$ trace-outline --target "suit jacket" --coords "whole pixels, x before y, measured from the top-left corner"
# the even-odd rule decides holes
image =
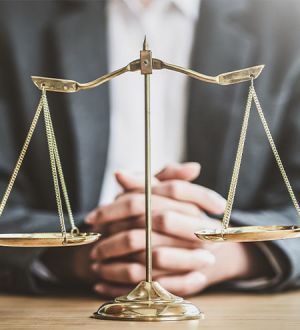
[[[107,73],[106,26],[105,1],[16,2],[10,1],[0,3],[0,192],[4,191],[29,127],[40,93],[32,84],[30,76],[35,75],[66,78],[85,82]],[[212,75],[259,64],[266,64],[266,68],[255,84],[274,138],[298,198],[300,191],[300,150],[298,142],[300,137],[299,89],[300,85],[300,52],[299,25],[300,9],[296,1],[212,0],[202,0],[191,60],[191,69]],[[74,94],[49,93],[49,101],[71,201],[78,224],[82,222],[86,213],[97,206],[106,162],[109,131],[109,84],[95,89]],[[187,132],[187,160],[202,163],[202,172],[197,182],[214,190],[226,197],[231,176],[249,83],[219,87],[190,79]],[[232,220],[235,224],[246,225],[295,224],[298,220],[270,151],[269,145],[254,108],[251,117]],[[7,206],[0,221],[0,233],[58,231],[59,225],[49,165],[49,158],[43,124],[39,124],[31,146]],[[38,288],[30,270],[30,265],[44,250],[27,248],[0,248],[1,286],[13,290],[38,292]],[[300,285],[300,239],[267,242],[283,264],[285,276],[269,290],[279,290]]]

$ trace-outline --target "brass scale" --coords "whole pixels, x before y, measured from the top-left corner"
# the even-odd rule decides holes
[[[80,83],[70,80],[32,76],[33,83],[42,91],[41,98],[19,157],[0,205],[0,217],[4,209],[27,150],[38,121],[43,111],[52,172],[61,232],[56,233],[0,234],[0,246],[23,247],[65,247],[92,243],[99,239],[100,233],[82,233],[75,225],[61,164],[46,94],[48,92],[55,92],[72,93],[97,87],[127,72],[139,72],[144,75],[145,119],[145,203],[146,225],[145,229],[146,239],[146,279],[140,283],[127,296],[117,297],[113,301],[103,304],[93,316],[100,319],[147,321],[180,320],[193,320],[203,318],[204,314],[195,306],[189,302],[168,292],[157,282],[152,280],[152,252],[151,237],[152,229],[151,206],[151,153],[150,122],[150,78],[153,70],[171,70],[208,83],[223,85],[237,84],[248,81],[250,82],[249,91],[236,157],[221,229],[212,229],[202,230],[194,233],[199,239],[214,242],[252,242],[300,237],[300,227],[295,225],[291,226],[263,226],[229,227],[230,218],[236,190],[252,102],[254,102],[272,150],[292,201],[300,218],[300,208],[278,153],[258,99],[253,83],[263,70],[264,64],[236,71],[221,74],[217,76],[210,76],[153,58],[145,37],[139,59],[133,61],[124,67],[88,83]],[[62,196],[65,203],[71,227],[70,233],[66,231],[63,209]]]

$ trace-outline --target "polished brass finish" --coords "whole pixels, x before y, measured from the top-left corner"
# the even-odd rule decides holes
[[[170,64],[161,61],[161,68],[170,70],[182,73],[192,78],[213,84],[226,85],[234,84],[249,81],[253,78],[254,80],[259,76],[263,69],[265,65],[261,65],[230,72],[220,74],[217,76],[208,76],[189,69],[186,69],[176,65]]]
[[[152,68],[151,52],[148,47],[146,36],[143,45],[143,49],[140,53],[140,61],[142,64],[140,68],[141,72],[144,76],[144,90],[145,102],[144,106],[145,120],[145,206],[146,226],[145,230],[146,238],[146,281],[142,281],[137,287],[126,296],[116,298],[114,301],[102,305],[94,315],[95,318],[102,319],[145,321],[191,320],[203,318],[203,314],[199,311],[197,307],[179,297],[173,295],[164,289],[156,282],[152,281],[152,246],[151,242],[152,226],[151,197],[151,155],[150,94],[150,77],[153,67]]]
[[[243,153],[246,137],[250,113],[252,106],[252,101],[254,101],[260,119],[275,159],[292,202],[298,215],[298,223],[300,219],[300,207],[280,157],[266,120],[264,114],[254,87],[253,79],[252,79],[248,95],[243,122],[234,165],[224,214],[222,222],[222,230],[213,230],[203,231],[195,233],[201,240],[218,241],[218,242],[229,241],[241,242],[260,241],[300,237],[299,236],[299,227],[293,226],[260,226],[233,228],[229,228],[232,210],[236,192]]]
[[[16,164],[6,189],[0,203],[0,218],[3,212],[14,185],[16,179],[21,167],[31,141],[34,132],[42,112],[44,113],[44,117],[48,146],[49,150],[50,162],[59,218],[61,233],[38,233],[6,234],[0,234],[0,246],[30,247],[79,245],[92,243],[98,239],[101,235],[92,233],[91,234],[81,233],[75,224],[72,211],[59,154],[51,116],[49,108],[45,89],[43,89],[41,98],[36,110],[35,114]],[[63,194],[64,200],[67,210],[71,229],[69,234],[66,231],[61,194]]]
[[[166,321],[195,320],[204,318],[204,314],[200,312],[198,308],[189,302],[170,293],[161,287],[159,283],[142,281],[137,287],[126,296],[122,296],[114,299],[114,300],[103,305],[94,313],[93,317],[101,319],[139,321]]]
[[[223,228],[216,230],[204,230],[197,232],[196,236],[203,240],[216,241],[230,241],[245,242],[300,237],[300,227],[292,226],[259,226],[235,228],[228,228],[244,145],[251,106],[253,98],[277,162],[295,206],[298,205],[288,180],[262,112],[254,89],[253,82],[262,72],[264,65],[260,65],[239,70],[220,74],[216,76],[210,76],[153,58],[145,37],[142,51],[140,53],[140,58],[131,62],[126,66],[87,83],[81,83],[71,80],[33,76],[32,80],[37,87],[43,91],[43,104],[46,109],[44,113],[54,180],[57,186],[57,173],[61,181],[58,155],[56,155],[56,145],[50,113],[47,109],[46,91],[68,93],[95,88],[125,73],[139,71],[144,76],[145,114],[145,201],[146,226],[145,230],[146,238],[146,281],[142,281],[137,287],[126,296],[116,298],[114,301],[102,305],[94,315],[94,318],[120,320],[154,321],[171,320],[184,320],[199,319],[204,316],[195,306],[179,297],[173,295],[165,290],[156,282],[152,280],[152,249],[151,240],[152,226],[151,203],[151,168],[150,103],[150,76],[154,70],[169,70],[184,74],[192,78],[208,83],[223,85],[228,85],[251,81],[248,100],[231,185],[228,203],[223,221]],[[18,242],[18,235],[12,234],[10,246],[28,246],[60,246],[82,244],[94,241],[98,238],[99,234],[83,234],[76,231],[74,227],[70,234],[65,232],[64,225],[61,220],[62,235],[49,233],[39,234],[20,234]],[[9,236],[0,234],[0,243],[9,244]],[[56,189],[56,194],[58,198],[60,192]]]
[[[152,74],[152,53],[149,49],[147,42],[147,40],[145,37],[143,45],[143,50],[140,51],[140,64],[141,74],[148,75],[148,74]]]
[[[261,241],[276,240],[300,237],[300,226],[246,226],[242,227],[231,227],[224,230],[220,229],[210,229],[198,231],[194,234],[201,240],[216,242],[224,242],[228,241],[233,242],[250,242]]]
[[[70,93],[93,88],[97,87],[106,82],[120,75],[129,71],[136,71],[133,70],[135,62],[132,62],[127,66],[108,74],[88,83],[82,83],[82,84],[72,80],[59,79],[55,78],[40,77],[34,76],[31,77],[34,83],[40,90],[45,89],[46,91],[57,92],[61,92]]]
[[[262,71],[264,67],[264,65],[260,65],[252,67],[251,67],[240,70],[225,73],[221,74],[216,77],[219,85],[227,85],[239,83],[256,79],[260,74]]]
[[[43,87],[46,91],[70,93],[97,87],[106,82],[118,76],[128,72],[132,72],[140,70],[145,73],[144,69],[150,70],[149,59],[147,58],[145,65],[144,54],[141,50],[141,59],[133,61],[126,66],[111,73],[105,75],[97,79],[87,83],[81,83],[71,80],[33,76],[31,77],[35,85],[42,91]],[[223,73],[217,76],[210,76],[188,69],[153,58],[152,61],[152,66],[153,70],[160,70],[165,69],[181,73],[195,79],[214,84],[227,85],[239,83],[255,79],[259,76],[265,65],[260,65],[231,72]],[[152,70],[147,73],[151,74]],[[149,54],[146,51],[145,54]]]
[[[227,202],[222,222],[222,225],[224,230],[228,228],[231,216],[232,209],[236,191],[240,169],[243,153],[246,137],[250,113],[252,106],[252,101],[254,101],[256,108],[264,130],[272,151],[275,159],[292,202],[298,215],[298,222],[300,218],[300,207],[297,200],[294,192],[282,162],[265,117],[257,95],[254,87],[254,83],[252,79],[248,95],[242,127],[235,161],[233,168],[232,178],[230,184],[227,200]]]
[[[144,113],[145,119],[145,204],[146,226],[146,281],[151,283],[152,279],[152,246],[151,242],[152,226],[151,201],[151,136],[151,125],[150,102],[150,75],[152,72],[152,57],[151,52],[148,48],[146,37],[143,44],[143,49],[140,53],[141,64],[141,72],[144,76],[144,92],[145,98]]]
[[[63,247],[68,246],[83,245],[92,243],[98,240],[101,234],[95,233],[81,233],[74,235],[70,233],[67,233],[65,238],[61,233],[35,233],[17,234],[0,234],[0,246],[13,247]]]

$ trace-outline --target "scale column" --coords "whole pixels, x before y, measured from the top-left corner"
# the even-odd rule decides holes
[[[145,106],[145,203],[146,225],[146,282],[152,282],[152,246],[151,242],[152,228],[151,198],[151,136],[150,113],[150,76],[152,73],[152,54],[148,46],[146,36],[143,45],[143,49],[140,53],[141,72],[144,76],[144,84]]]
[[[104,319],[138,321],[149,321],[194,320],[204,317],[198,308],[190,303],[183,300],[183,298],[175,296],[167,291],[157,282],[152,280],[152,250],[151,237],[152,233],[151,190],[151,146],[150,103],[150,78],[153,70],[152,55],[148,47],[146,37],[143,44],[143,50],[140,51],[140,70],[144,78],[145,110],[145,202],[146,224],[145,228],[146,242],[146,280],[141,282],[130,292],[124,296],[118,297],[113,300],[102,305],[94,315],[95,318]]]

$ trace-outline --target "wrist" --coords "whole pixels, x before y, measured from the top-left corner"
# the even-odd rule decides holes
[[[250,280],[256,278],[271,278],[274,274],[273,270],[270,264],[265,256],[261,251],[255,244],[251,243],[238,243],[238,248],[239,258],[236,260],[239,260],[239,264],[234,275],[233,279],[240,280]]]

